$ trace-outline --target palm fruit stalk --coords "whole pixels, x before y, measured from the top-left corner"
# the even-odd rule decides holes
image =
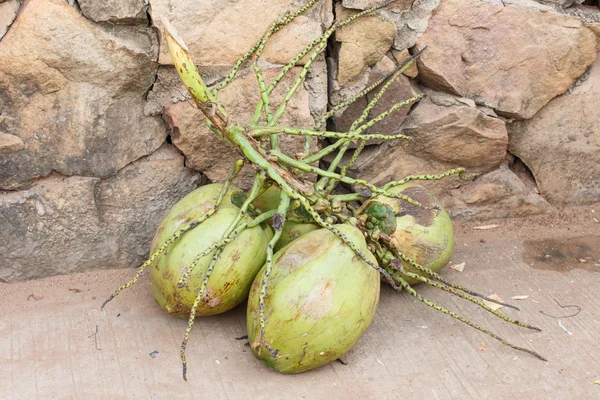
[[[543,360],[539,354],[512,344],[461,316],[422,297],[405,279],[414,279],[470,301],[508,322],[531,329],[539,329],[512,319],[490,308],[481,301],[483,296],[445,280],[437,273],[402,253],[395,245],[397,241],[377,228],[369,228],[361,219],[354,204],[382,197],[428,209],[422,203],[401,191],[393,191],[395,187],[419,180],[437,180],[456,175],[462,179],[471,179],[461,167],[435,175],[414,175],[379,186],[365,180],[348,177],[347,172],[357,160],[368,140],[411,140],[403,134],[385,135],[366,132],[402,107],[417,104],[422,95],[398,101],[385,112],[372,116],[372,111],[391,85],[421,54],[416,53],[401,62],[395,70],[351,98],[333,107],[311,127],[280,126],[279,120],[285,112],[289,101],[304,82],[313,62],[322,55],[331,36],[340,28],[396,2],[391,0],[359,12],[344,20],[337,20],[318,38],[308,43],[268,84],[258,63],[266,44],[272,35],[317,4],[320,0],[308,0],[306,4],[274,21],[257,43],[237,61],[229,75],[209,90],[195,67],[186,45],[168,21],[164,21],[166,39],[175,67],[195,106],[201,111],[210,130],[239,153],[240,158],[234,165],[224,187],[228,187],[243,164],[253,167],[256,172],[252,188],[244,197],[233,220],[209,248],[213,249],[213,259],[202,277],[193,274],[185,265],[177,286],[193,285],[188,281],[202,278],[189,318],[180,353],[183,367],[183,376],[186,380],[187,362],[185,351],[198,306],[208,294],[206,289],[219,258],[224,253],[224,247],[248,225],[270,220],[274,233],[264,250],[266,260],[258,280],[259,288],[252,291],[253,351],[262,358],[275,365],[283,343],[276,340],[283,329],[277,320],[280,310],[266,313],[270,292],[282,290],[277,288],[281,269],[274,257],[274,249],[283,235],[286,224],[299,218],[326,231],[354,254],[354,258],[376,271],[396,290],[404,290],[421,302],[467,324],[515,349],[525,351]],[[260,99],[251,122],[239,126],[218,101],[218,92],[231,83],[242,66],[254,70],[260,92]],[[150,258],[141,266],[132,281],[120,287],[105,303],[135,282],[147,267],[153,264],[179,241],[185,232],[195,229],[217,213],[226,191],[221,192],[218,201],[203,215],[188,223],[161,243],[157,240]],[[346,132],[324,130],[327,120],[341,110],[369,94],[370,99],[366,108]],[[305,154],[290,156],[280,150],[279,135],[294,135],[306,137]],[[302,59],[303,64],[296,80],[279,104],[273,104],[271,97],[274,89]],[[279,192],[277,206],[256,213],[252,202],[273,185]],[[332,195],[333,190],[342,183],[363,188],[355,193]],[[333,143],[311,154],[311,140],[329,138]],[[349,224],[358,228],[366,239],[367,247],[354,236],[344,233]],[[326,154],[336,154],[327,170],[315,166]],[[348,163],[342,165],[343,156],[353,141],[359,143]],[[304,179],[305,172],[317,175],[317,183]],[[277,283],[269,282],[272,274],[277,277]],[[327,269],[328,265],[320,264],[315,269]],[[247,222],[246,217],[251,214],[254,222]],[[294,246],[297,240],[281,251]],[[368,249],[374,250],[375,259]],[[312,354],[309,359],[319,359]],[[412,267],[409,272],[404,265]]]

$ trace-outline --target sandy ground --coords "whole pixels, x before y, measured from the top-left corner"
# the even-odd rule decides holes
[[[495,293],[507,300],[514,296],[530,296],[523,300],[513,300],[522,311],[503,309],[509,315],[542,328],[541,334],[509,325],[473,305],[426,287],[416,287],[421,294],[487,327],[513,343],[534,349],[548,358],[547,363],[507,347],[493,339],[423,305],[405,293],[398,294],[385,286],[374,323],[352,351],[343,357],[347,365],[336,362],[315,371],[287,377],[265,368],[238,337],[245,334],[245,305],[224,315],[197,320],[188,349],[189,383],[182,381],[178,348],[187,322],[165,315],[152,300],[147,278],[100,311],[101,300],[134,274],[132,270],[100,271],[13,284],[0,284],[0,399],[325,399],[547,399],[600,399],[600,360],[600,222],[600,207],[587,207],[521,220],[496,222],[499,226],[482,231],[473,228],[495,222],[456,224],[457,244],[452,263],[465,263],[464,271],[446,270],[445,277],[485,293]]]

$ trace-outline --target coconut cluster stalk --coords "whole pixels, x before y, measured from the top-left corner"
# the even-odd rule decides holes
[[[103,305],[136,282],[145,269],[154,263],[184,235],[215,216],[222,204],[233,180],[245,164],[256,171],[252,187],[239,202],[237,214],[219,239],[198,254],[190,264],[185,266],[177,285],[184,288],[193,277],[197,262],[210,255],[212,259],[202,278],[191,310],[181,350],[184,380],[187,372],[186,347],[199,305],[205,300],[207,284],[224,248],[231,243],[245,230],[269,220],[273,229],[273,234],[264,251],[265,261],[257,291],[258,334],[254,336],[251,345],[255,353],[265,350],[274,358],[278,351],[270,334],[265,311],[265,299],[270,290],[276,290],[269,284],[274,265],[274,251],[288,221],[312,224],[329,232],[366,265],[375,270],[397,291],[402,289],[423,303],[469,325],[511,347],[531,354],[543,360],[542,356],[530,350],[511,344],[490,331],[449,310],[422,297],[410,284],[421,282],[470,301],[506,321],[530,329],[540,329],[512,319],[487,306],[482,300],[497,301],[445,280],[438,273],[408,256],[410,250],[400,248],[386,220],[394,226],[396,216],[385,203],[393,201],[434,212],[439,212],[439,205],[424,204],[401,189],[412,182],[438,180],[455,175],[462,179],[472,179],[462,167],[434,175],[413,175],[379,186],[365,180],[348,177],[347,172],[355,163],[368,140],[411,140],[403,134],[387,135],[366,132],[402,107],[417,104],[422,95],[398,101],[386,111],[371,118],[371,112],[396,79],[420,56],[419,52],[406,59],[392,72],[349,99],[331,108],[312,127],[282,126],[279,122],[289,102],[304,82],[313,62],[324,52],[329,38],[336,30],[395,2],[389,1],[357,13],[344,20],[338,20],[318,38],[307,44],[270,82],[266,82],[258,61],[270,37],[320,1],[310,0],[303,6],[275,21],[255,45],[237,61],[229,75],[211,89],[207,86],[195,67],[188,49],[172,25],[164,20],[166,40],[176,69],[195,105],[202,113],[210,130],[238,152],[240,159],[235,161],[219,195],[210,208],[174,230],[171,236],[156,244],[148,260],[141,266],[133,279],[116,290]],[[234,80],[239,70],[245,66],[252,67],[261,93],[251,122],[243,126],[237,124],[218,100],[218,93]],[[327,120],[358,100],[374,92],[367,106],[346,132],[323,130]],[[274,89],[301,60],[305,60],[300,73],[279,104],[274,104],[271,96]],[[290,156],[279,148],[280,135],[305,136],[306,142],[303,154]],[[274,187],[279,191],[277,205],[268,210],[257,209],[252,205],[266,191]],[[347,234],[344,225],[350,225],[361,231],[366,241],[365,247]],[[341,183],[363,188],[355,193],[333,194],[335,188]],[[311,154],[311,140],[328,138],[334,142]],[[335,158],[326,170],[316,166],[323,157],[334,152]],[[352,143],[359,143],[349,161],[343,165],[343,158]],[[381,204],[380,208],[358,209],[356,203]],[[307,172],[317,176],[316,183],[303,178]],[[252,214],[254,223],[248,221],[248,214]]]

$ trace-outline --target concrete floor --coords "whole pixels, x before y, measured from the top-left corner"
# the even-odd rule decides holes
[[[13,284],[0,284],[0,398],[5,399],[320,399],[580,399],[600,399],[600,338],[600,225],[585,222],[579,225],[545,219],[530,222],[501,223],[498,228],[480,231],[468,224],[458,225],[455,263],[466,262],[464,272],[445,271],[448,278],[485,293],[495,293],[508,300],[511,296],[528,295],[526,300],[514,300],[522,311],[501,310],[543,329],[542,334],[511,326],[469,303],[424,287],[416,287],[420,293],[487,327],[513,343],[534,349],[548,358],[548,363],[514,350],[418,302],[405,293],[398,294],[385,286],[375,322],[344,361],[296,376],[284,376],[264,367],[238,337],[245,334],[245,310],[243,306],[225,315],[197,320],[188,348],[189,368],[187,384],[182,380],[178,350],[186,322],[168,316],[152,301],[147,278],[109,304],[103,312],[99,309],[103,299],[134,272],[129,270],[95,272]],[[562,308],[557,304],[578,306],[582,310],[574,317],[563,317],[577,312],[577,307]]]

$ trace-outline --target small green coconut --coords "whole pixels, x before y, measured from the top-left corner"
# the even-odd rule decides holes
[[[280,200],[281,192],[280,188],[276,186],[271,186],[253,201],[252,203],[255,208],[259,209],[264,212],[278,208]]]
[[[283,229],[280,237],[274,247],[274,251],[276,252],[298,238],[312,231],[319,229],[319,228],[316,224],[290,221],[287,221]],[[280,199],[281,189],[275,186],[271,186],[260,196],[252,203],[254,207],[263,211],[267,211],[277,209]],[[299,213],[292,211],[289,216],[295,217],[299,217]],[[301,217],[310,218],[310,215],[304,212]],[[268,223],[273,223],[270,219]]]
[[[440,272],[450,261],[454,246],[454,234],[453,225],[449,215],[440,203],[430,191],[417,184],[409,183],[389,189],[389,193],[401,193],[421,203],[423,207],[414,206],[403,200],[380,196],[364,204],[358,212],[363,214],[370,213],[376,217],[370,222],[394,238],[396,249],[419,264],[436,272]],[[404,268],[419,275],[426,276],[423,272],[417,271],[404,262]],[[411,285],[418,283],[415,279],[400,275]],[[390,213],[395,216],[395,223],[387,218]]]
[[[248,336],[255,356],[264,361],[267,366],[283,373],[294,374],[317,368],[337,359],[350,350],[370,325],[375,314],[379,299],[380,287],[379,273],[364,262],[334,234],[327,230],[321,229],[305,234],[276,253],[265,299],[265,335],[267,343],[279,352],[274,357],[265,347],[260,345],[259,296],[265,268],[256,277],[249,296],[247,319]],[[368,251],[363,234],[356,228],[348,225],[335,226],[372,261],[376,263],[375,257]]]
[[[217,212],[199,226],[183,234],[151,268],[152,292],[155,299],[160,306],[169,313],[179,317],[188,317],[211,260],[214,252],[200,259],[188,280],[188,286],[179,289],[178,284],[184,269],[190,267],[195,257],[220,239],[238,214],[239,209],[230,202],[231,195],[240,190],[232,185]],[[228,311],[246,299],[255,276],[265,262],[267,245],[272,235],[270,228],[265,225],[245,230],[234,240],[225,247],[216,264],[208,283],[205,295],[196,312],[196,316],[214,315]],[[212,184],[200,187],[186,196],[175,205],[163,219],[153,240],[153,249],[165,241],[183,225],[203,215],[214,206],[223,184]],[[245,216],[244,221],[251,221],[251,217]]]
[[[320,229],[316,224],[308,223],[286,222],[279,239],[274,247],[274,251],[276,252],[302,236],[308,233]]]

